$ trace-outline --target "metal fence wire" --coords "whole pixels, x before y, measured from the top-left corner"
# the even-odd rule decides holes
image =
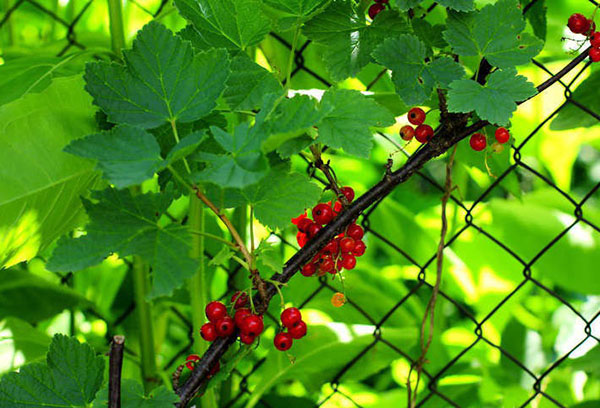
[[[572,97],[572,86],[591,66],[587,61],[569,82],[557,81],[564,89],[564,101],[529,134],[511,147],[512,158],[511,165],[474,201],[465,202],[456,191],[450,196],[451,202],[464,217],[447,237],[445,247],[451,250],[459,238],[473,233],[495,245],[499,255],[511,257],[523,278],[485,314],[481,316],[461,299],[454,296],[442,287],[440,294],[443,303],[437,305],[456,320],[451,326],[471,329],[474,333],[468,344],[453,348],[454,354],[436,365],[425,364],[423,372],[424,390],[419,393],[418,407],[437,406],[472,406],[464,396],[451,398],[441,384],[445,378],[460,368],[465,355],[478,349],[493,350],[519,370],[522,376],[521,384],[531,384],[527,396],[513,406],[538,406],[541,400],[548,406],[565,407],[567,402],[561,400],[545,387],[545,380],[560,368],[575,351],[590,341],[600,343],[600,310],[578,310],[573,299],[582,299],[583,295],[545,285],[531,271],[568,233],[584,226],[600,234],[600,228],[586,216],[586,204],[595,199],[600,183],[588,187],[578,193],[581,198],[574,197],[523,159],[523,150],[536,136],[540,130],[563,109],[570,105],[578,108],[583,116],[589,116],[600,122],[600,112],[594,112]],[[515,173],[520,180],[540,181],[566,200],[574,216],[555,237],[548,242],[532,257],[524,258],[508,243],[496,236],[478,221],[477,212],[483,201],[497,193],[503,180]],[[362,407],[345,389],[344,376],[356,365],[369,359],[369,355],[378,347],[392,352],[396,359],[404,359],[409,365],[414,363],[419,353],[387,338],[385,327],[394,314],[405,308],[411,299],[419,298],[422,303],[431,296],[435,271],[431,267],[437,257],[434,250],[425,262],[416,260],[409,248],[404,248],[395,241],[394,236],[385,235],[372,226],[371,218],[379,207],[380,201],[364,213],[360,221],[370,243],[377,241],[399,254],[406,262],[419,270],[417,279],[405,282],[407,288],[404,296],[396,300],[392,307],[381,313],[367,312],[365,307],[354,301],[350,290],[345,308],[351,308],[364,318],[364,323],[373,327],[372,341],[349,360],[330,380],[328,386],[322,387],[322,399],[314,402],[314,407]],[[501,309],[525,292],[527,297],[534,294],[569,309],[573,327],[579,328],[571,333],[571,337],[577,340],[572,348],[561,354],[556,353],[545,367],[529,367],[495,339],[484,327]],[[0,30],[18,12],[30,5],[66,29],[65,47],[58,52],[58,56],[64,55],[73,47],[85,49],[76,27],[95,0],[88,0],[69,22],[36,0],[18,0],[6,9],[0,21]],[[233,371],[231,380],[237,392],[221,403],[225,407],[241,407],[254,390],[253,376],[265,362],[265,358],[252,356],[250,365]],[[173,370],[192,349],[192,326],[188,317],[173,306],[171,310],[176,320],[189,334],[189,340],[164,363],[164,369]],[[301,73],[307,74],[327,87],[331,84],[305,63],[303,53],[313,45],[307,40],[295,53],[292,78]],[[295,305],[301,308],[311,307],[311,303],[322,297],[329,299],[338,289],[321,277],[314,290]],[[431,173],[432,162],[416,174],[424,191],[443,193],[443,188]],[[107,323],[108,330],[107,341],[136,308],[132,303],[117,319]],[[167,4],[167,0],[163,0],[155,11],[150,11],[136,1],[129,1],[153,17],[157,16]],[[229,287],[223,297],[233,292],[239,268],[229,270]],[[541,62],[534,60],[533,64],[547,76],[551,77],[555,74]],[[291,52],[291,44],[279,35],[271,33],[272,37]],[[256,406],[276,407],[263,397]],[[368,90],[384,76],[382,72],[369,83]],[[283,245],[298,248],[287,241],[284,235],[278,235]],[[537,0],[533,0],[522,10],[526,13]],[[420,317],[415,320],[415,329],[420,328]],[[597,271],[597,265],[589,264],[590,271]],[[69,275],[62,280],[66,285],[71,280]],[[269,316],[276,326],[278,320],[275,316]],[[569,279],[569,271],[565,271],[565,279]],[[309,174],[319,180],[309,168]],[[394,144],[386,135],[379,134]],[[437,330],[435,336],[441,336]]]

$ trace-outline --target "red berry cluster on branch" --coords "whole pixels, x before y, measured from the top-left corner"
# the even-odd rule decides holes
[[[430,125],[424,124],[426,117],[426,113],[420,108],[414,107],[408,111],[407,117],[410,123],[416,126],[416,129],[409,125],[403,126],[400,130],[400,135],[403,140],[410,141],[414,137],[421,143],[427,143],[432,138],[434,133],[433,129]]]
[[[589,19],[580,13],[576,13],[571,15],[568,21],[568,27],[573,33],[585,35],[589,40],[592,48],[589,52],[589,57],[592,62],[600,62],[600,32],[595,32],[596,26],[592,19]]]
[[[385,9],[385,5],[389,3],[389,0],[374,0],[374,4],[371,5],[368,10],[368,14],[371,19],[374,19],[379,13]]]
[[[283,331],[277,334],[274,339],[274,344],[277,349],[281,351],[287,351],[293,346],[293,340],[303,338],[307,332],[307,324],[302,320],[302,316],[300,310],[294,307],[283,310],[280,317],[283,327],[288,331]]]
[[[508,130],[504,127],[500,127],[496,129],[495,134],[496,143],[493,144],[492,147],[498,153],[502,151],[502,145],[506,143],[510,138],[510,134]],[[484,150],[487,146],[487,140],[486,136],[482,133],[477,132],[473,134],[470,138],[469,142],[472,149],[476,151],[480,151]]]

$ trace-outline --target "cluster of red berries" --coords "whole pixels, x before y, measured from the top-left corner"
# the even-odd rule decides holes
[[[362,256],[366,250],[366,246],[362,240],[365,231],[358,224],[352,223],[343,232],[327,243],[301,270],[301,275],[309,277],[314,275],[321,276],[329,273],[334,275],[343,269],[350,270],[356,266],[356,257]],[[342,209],[342,204],[339,200],[332,207],[330,202],[317,204],[312,210],[312,221],[305,213],[296,218],[292,219],[292,223],[298,227],[297,239],[301,248],[320,231],[324,225],[329,224]],[[349,203],[353,200],[355,195],[354,190],[349,187],[343,187],[341,191]]]
[[[379,13],[385,9],[385,4],[389,4],[389,0],[374,0],[374,4],[371,5],[368,10],[368,14],[371,19],[374,19]]]
[[[476,151],[481,151],[485,149],[487,145],[487,139],[485,135],[481,133],[474,133],[471,137],[469,142],[472,149]],[[498,127],[495,132],[495,137],[497,144],[502,145],[507,142],[510,138],[510,134],[508,130],[503,127]],[[495,151],[501,151],[501,149],[494,148]],[[491,146],[494,147],[494,145]]]
[[[287,331],[283,331],[277,334],[274,339],[274,344],[277,349],[281,351],[287,351],[292,347],[294,339],[299,339],[303,337],[307,334],[307,324],[302,320],[302,316],[300,310],[294,307],[284,309],[280,316],[282,324]]]
[[[588,38],[592,47],[589,53],[590,60],[593,62],[600,62],[600,32],[595,32],[596,26],[592,19],[588,19],[583,14],[576,13],[571,15],[568,21],[568,26],[571,31],[576,34],[583,34]]]
[[[409,125],[403,126],[400,130],[400,135],[403,140],[410,141],[414,137],[421,143],[427,143],[433,136],[434,132],[432,127],[424,123],[426,118],[426,113],[421,108],[413,107],[407,114],[408,121],[412,124],[416,126],[416,129]]]

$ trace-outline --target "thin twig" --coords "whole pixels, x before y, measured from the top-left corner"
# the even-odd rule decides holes
[[[337,181],[333,175],[328,164],[324,163],[322,159],[320,150],[315,145],[311,145],[310,149],[313,154],[314,158],[314,166],[322,172],[326,177],[329,183],[329,187],[334,191],[337,197],[342,203],[343,207],[346,208],[349,204],[348,200],[339,187]]]
[[[109,358],[109,374],[108,397],[108,404],[109,408],[121,408],[121,377],[123,358],[125,336],[115,335],[110,347]]]

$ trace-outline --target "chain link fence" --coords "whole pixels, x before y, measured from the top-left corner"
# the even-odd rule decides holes
[[[586,205],[596,200],[600,184],[579,186],[578,197],[568,193],[526,159],[525,148],[558,113],[569,105],[577,107],[582,115],[600,122],[600,112],[594,112],[572,97],[572,88],[575,82],[590,69],[590,62],[585,62],[569,82],[558,81],[564,89],[564,101],[525,137],[517,135],[520,141],[511,146],[512,164],[501,174],[474,200],[466,201],[456,189],[450,198],[455,214],[461,214],[462,220],[456,219],[451,232],[447,237],[445,246],[450,252],[460,239],[474,234],[495,246],[499,257],[508,257],[513,260],[508,267],[518,270],[521,276],[520,281],[508,290],[485,312],[475,310],[443,286],[440,292],[442,302],[437,303],[443,314],[453,319],[451,326],[467,328],[473,332],[467,344],[453,347],[454,353],[436,364],[425,364],[423,372],[424,388],[419,392],[418,407],[436,406],[469,407],[464,398],[448,395],[443,384],[445,378],[460,370],[465,355],[482,349],[498,353],[501,360],[517,369],[521,375],[521,384],[529,384],[527,396],[513,406],[547,406],[566,407],[567,403],[557,398],[546,387],[546,380],[561,367],[573,353],[584,345],[600,343],[600,306],[593,310],[580,311],[574,303],[581,304],[582,295],[550,286],[534,273],[540,259],[555,249],[558,242],[579,228],[586,227],[599,234],[600,228],[586,214]],[[411,265],[419,271],[415,279],[405,281],[405,294],[388,309],[375,315],[353,299],[353,293],[349,291],[345,308],[351,308],[372,330],[372,340],[331,377],[328,385],[322,388],[321,399],[314,402],[314,407],[362,407],[345,387],[345,375],[354,367],[382,348],[411,365],[415,363],[420,351],[416,348],[408,348],[386,337],[386,325],[393,316],[404,309],[415,310],[407,304],[414,298],[425,304],[432,293],[435,274],[435,250],[423,263],[411,254],[411,249],[398,244],[393,236],[379,232],[372,225],[371,219],[380,206],[381,201],[371,207],[359,220],[366,232],[367,246],[377,242],[396,252],[406,264]],[[524,257],[511,244],[496,236],[480,219],[480,209],[485,201],[494,195],[503,196],[501,183],[509,177],[515,175],[522,184],[541,182],[565,200],[573,216],[550,242],[540,242],[540,248],[534,256]],[[570,349],[554,355],[550,362],[542,366],[531,367],[497,341],[498,335],[488,331],[486,324],[510,303],[520,302],[533,294],[568,309],[574,326],[578,329],[571,333],[574,345]],[[86,45],[81,42],[78,24],[95,0],[89,0],[68,20],[40,2],[33,0],[18,0],[11,5],[6,4],[0,22],[0,32],[7,27],[12,17],[27,7],[32,7],[64,28],[66,44],[58,51],[58,56],[66,55],[73,47],[85,49]],[[222,407],[241,407],[257,385],[251,380],[267,359],[251,356],[249,365],[233,371],[230,381],[235,394],[222,397]],[[170,307],[176,323],[189,334],[189,340],[162,364],[165,370],[174,370],[192,349],[192,325],[190,319],[174,305]],[[302,301],[296,300],[296,307],[309,308],[317,301],[328,301],[338,289],[323,276]],[[326,86],[332,85],[305,63],[304,52],[314,45],[307,41],[295,51],[293,77],[303,72]],[[425,192],[443,194],[443,187],[433,174],[434,162],[417,173],[419,187]],[[135,304],[123,308],[123,313],[112,322],[107,322],[107,342],[135,309]],[[229,278],[225,298],[235,290],[236,275],[241,271],[239,267],[227,271]],[[129,1],[154,18],[160,13],[168,2],[163,0],[153,12],[137,1]],[[533,64],[549,77],[555,74],[541,62],[534,59]],[[380,134],[396,149],[408,156],[407,152],[388,135]],[[291,52],[291,44],[279,35],[271,33],[272,37]],[[298,249],[284,235],[280,234],[276,236],[284,246]],[[384,69],[366,87],[370,90],[386,73]],[[322,184],[327,185],[309,166],[307,172]],[[266,399],[262,398],[256,406],[276,407]],[[415,328],[419,329],[422,316],[415,315]],[[277,316],[268,315],[275,326],[279,324]],[[537,0],[533,0],[522,10],[526,13]],[[72,275],[66,275],[62,281],[68,285]],[[590,270],[597,270],[597,265],[590,265]],[[440,330],[436,330],[435,337],[441,336]],[[565,279],[569,279],[569,271],[565,271]],[[126,349],[129,354],[136,355],[134,351]]]

